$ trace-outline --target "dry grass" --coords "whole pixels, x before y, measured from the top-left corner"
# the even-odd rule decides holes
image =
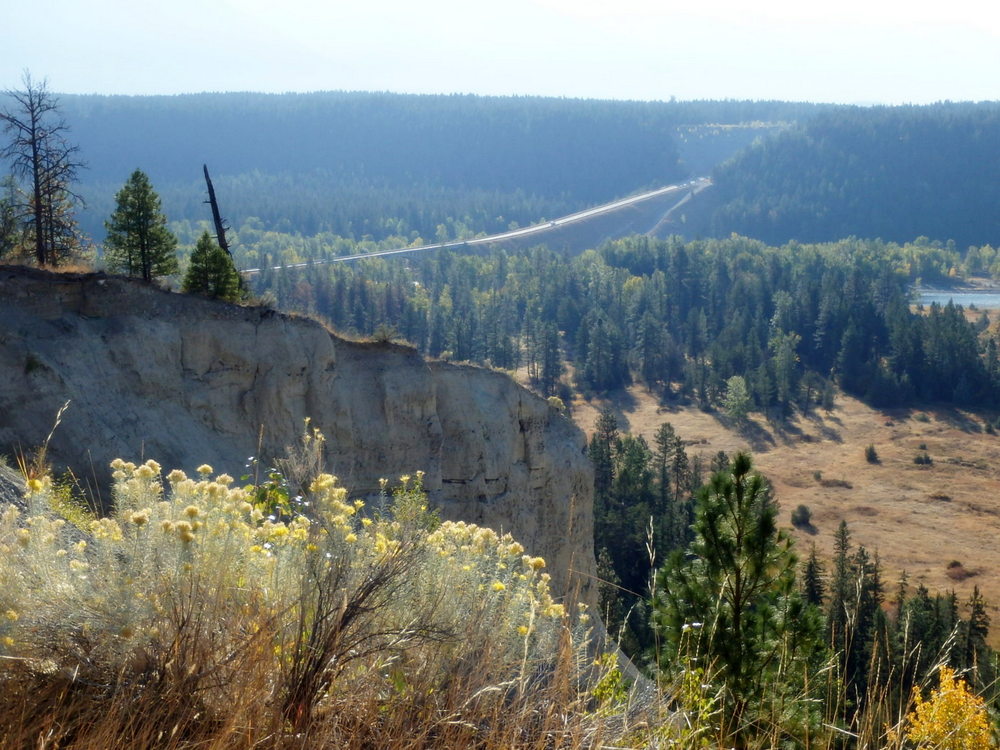
[[[753,450],[756,466],[771,479],[782,507],[781,521],[802,546],[815,541],[820,551],[832,558],[833,535],[841,520],[848,521],[854,543],[878,552],[885,569],[883,578],[890,589],[902,570],[909,574],[911,585],[922,583],[932,591],[956,590],[963,603],[977,584],[990,605],[990,615],[997,621],[1000,602],[1000,546],[995,542],[1000,531],[1000,436],[985,433],[986,415],[931,405],[919,410],[879,411],[849,397],[839,396],[831,415],[819,410],[781,426],[768,423],[755,413],[743,434],[728,429],[719,419],[696,408],[664,409],[641,387],[634,387],[607,402],[574,402],[571,416],[589,435],[601,408],[607,404],[617,413],[620,427],[651,440],[656,428],[667,420],[690,445],[689,453],[704,455],[706,462],[719,451]],[[810,507],[816,535],[791,527],[789,512],[801,503]],[[923,443],[934,463],[919,466],[912,461]],[[959,558],[965,571],[976,571],[974,576],[956,576],[948,563]],[[865,446],[874,445],[882,463],[876,465],[866,462]],[[813,477],[815,471],[839,486],[827,486]],[[992,645],[1000,646],[1000,631],[993,630]],[[913,418],[925,413],[927,422]]]
[[[93,263],[83,259],[66,263],[56,266],[45,266],[45,269],[55,273],[72,274],[80,274],[93,273],[95,269]]]

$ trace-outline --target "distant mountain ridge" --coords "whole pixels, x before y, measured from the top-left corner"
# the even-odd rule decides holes
[[[82,173],[81,191],[88,203],[83,226],[99,240],[103,235],[102,223],[112,209],[114,193],[137,166],[149,174],[171,219],[197,221],[204,215],[201,163],[209,163],[226,214],[235,225],[255,216],[268,228],[306,234],[328,231],[358,239],[369,234],[377,239],[400,230],[432,238],[439,224],[466,219],[474,232],[500,231],[513,221],[523,225],[705,172],[761,134],[816,113],[816,105],[769,102],[632,102],[522,97],[440,96],[355,92],[274,95],[242,93],[171,96],[61,95],[62,110],[89,169]]]
[[[851,235],[904,243],[921,236],[941,241],[954,240],[958,248],[1000,243],[1000,102],[947,103],[918,107],[844,107],[823,111],[814,118],[753,145],[714,171],[715,187],[700,209],[698,231],[718,237],[734,232],[772,243],[834,241]]]
[[[237,227],[252,219],[261,229],[310,236],[324,232],[356,240],[395,237],[425,241],[497,233],[710,172],[717,186],[689,207],[683,232],[687,237],[745,235],[771,243],[833,241],[850,235],[906,242],[920,236],[965,245],[1000,242],[1000,103],[947,103],[925,106],[863,107],[777,102],[640,102],[521,97],[406,95],[377,92],[321,92],[305,94],[215,93],[169,96],[60,96],[62,111],[88,168],[81,173],[80,192],[88,204],[80,216],[83,229],[99,241],[116,192],[135,167],[149,173],[170,220],[194,227],[206,217],[200,165],[209,163],[226,217]]]

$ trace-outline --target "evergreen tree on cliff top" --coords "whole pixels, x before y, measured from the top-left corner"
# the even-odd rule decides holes
[[[153,189],[148,176],[137,168],[116,196],[117,207],[106,223],[107,237],[104,244],[106,261],[110,270],[141,277],[144,282],[150,283],[154,277],[172,274],[178,270],[176,255],[177,240],[166,227],[166,218],[160,208],[160,198]]]
[[[184,278],[183,291],[231,301],[238,300],[241,292],[239,275],[233,264],[232,258],[214,241],[206,230],[199,239],[190,259],[190,264]]]

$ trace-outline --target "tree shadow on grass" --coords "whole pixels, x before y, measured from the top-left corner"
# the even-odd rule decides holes
[[[741,437],[746,440],[750,447],[752,452],[765,452],[776,445],[775,437],[769,430],[756,422],[749,419],[739,420],[734,420],[720,411],[713,411],[712,415],[719,424],[725,428],[736,433]]]
[[[818,533],[818,529],[811,521],[804,523],[796,524],[792,523],[794,527],[799,530],[806,533],[811,536],[816,536]]]
[[[746,421],[743,424],[738,426],[737,430],[742,437],[747,440],[752,450],[756,452],[766,451],[775,446],[776,442],[773,434],[768,430],[756,422]]]
[[[619,389],[606,394],[587,399],[589,403],[600,411],[610,410],[616,421],[618,430],[623,433],[630,431],[631,423],[628,417],[628,413],[635,411],[638,405],[636,398],[625,389]]]
[[[814,411],[802,416],[810,422],[818,433],[823,439],[838,443],[843,443],[843,439],[839,431],[831,427],[827,423],[828,419]],[[840,420],[835,421],[840,425]]]

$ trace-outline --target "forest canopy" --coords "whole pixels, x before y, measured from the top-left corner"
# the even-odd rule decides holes
[[[542,247],[512,254],[500,249],[476,255],[444,250],[406,260],[379,258],[265,273],[251,279],[256,292],[272,294],[280,307],[318,314],[340,329],[367,336],[386,329],[414,344],[423,354],[490,364],[505,369],[524,368],[541,391],[566,397],[571,383],[584,394],[604,393],[638,381],[664,398],[686,397],[709,409],[726,405],[729,379],[742,377],[750,402],[743,406],[779,418],[824,402],[833,383],[879,407],[925,400],[987,405],[998,404],[1000,373],[995,332],[966,318],[961,308],[933,306],[923,312],[911,310],[910,287],[917,278],[942,281],[965,263],[996,257],[988,246],[965,256],[927,239],[904,244],[854,239],[811,245],[792,243],[776,247],[743,237],[688,242],[676,237],[664,241],[634,236],[570,258]],[[562,364],[573,362],[572,380]]]
[[[84,226],[98,241],[115,191],[138,164],[151,177],[172,220],[195,220],[204,215],[200,165],[207,162],[213,170],[225,213],[235,224],[256,216],[266,228],[306,235],[327,231],[356,239],[412,233],[431,238],[439,225],[465,224],[475,233],[506,229],[512,221],[524,225],[638,191],[703,174],[759,137],[815,113],[817,105],[774,102],[628,102],[530,97],[426,96],[355,92],[272,95],[243,93],[166,96],[62,96],[63,109],[89,165],[81,190],[90,208],[81,218]]]
[[[945,103],[919,107],[845,107],[825,110],[787,130],[759,142],[715,170],[710,220],[699,228],[718,237],[733,232],[752,236],[770,243],[831,241],[852,235],[901,242],[920,236],[953,241],[960,247],[1000,242],[1000,163],[995,156],[1000,137],[1000,103]]]

